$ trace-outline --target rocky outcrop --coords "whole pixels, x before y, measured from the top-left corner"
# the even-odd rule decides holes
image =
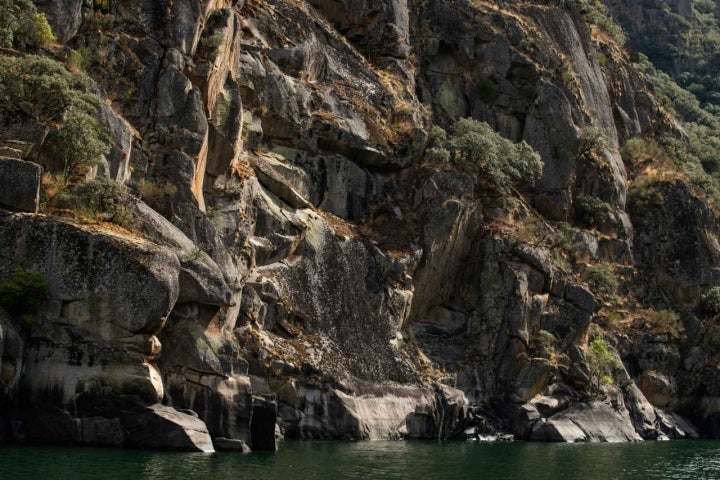
[[[128,431],[127,441],[129,446],[143,448],[165,448],[207,452],[215,452],[205,424],[195,416],[180,412],[168,407],[160,405],[151,405],[146,411],[128,416],[123,425]]]
[[[7,267],[14,265],[29,271],[41,272],[49,284],[50,296],[42,316],[31,320],[28,347],[24,353],[26,364],[21,388],[29,400],[48,399],[47,395],[67,406],[73,405],[75,395],[80,392],[102,392],[107,388],[119,394],[133,394],[155,402],[163,397],[163,388],[154,362],[161,349],[155,336],[164,325],[168,314],[178,295],[178,276],[179,264],[175,255],[148,242],[90,230],[83,226],[19,215],[3,218],[0,233],[4,245],[3,264]],[[9,273],[6,269],[3,274],[6,279]]]
[[[519,438],[558,441],[616,441],[695,436],[695,430],[677,412],[717,426],[719,382],[709,344],[714,328],[696,308],[703,293],[718,281],[717,226],[712,208],[680,177],[647,184],[637,181],[639,165],[626,165],[619,152],[629,138],[675,129],[624,50],[577,13],[554,2],[258,1],[176,1],[165,4],[124,0],[62,7],[56,2],[39,2],[67,48],[89,50],[87,70],[103,100],[98,114],[108,131],[106,163],[92,173],[123,186],[122,226],[46,206],[37,215],[40,170],[33,170],[32,193],[0,193],[2,206],[27,212],[0,216],[0,284],[9,281],[14,267],[40,273],[50,288],[36,318],[24,318],[3,304],[0,313],[0,404],[11,414],[0,423],[23,422],[26,440],[198,450],[275,450],[277,433],[296,438],[449,438],[510,432]],[[439,129],[465,117],[483,120],[511,141],[526,141],[542,156],[543,175],[535,185],[520,182],[492,186],[484,164],[472,169],[424,150],[438,146]],[[30,146],[20,157],[42,149],[48,129],[41,118],[28,118],[22,128],[0,128]],[[587,343],[599,338],[623,367],[599,368]],[[45,406],[40,417],[53,426],[43,434],[27,407]],[[679,312],[668,325],[658,325],[656,311],[673,308]],[[22,186],[17,168],[34,164],[9,159],[13,185]],[[46,184],[41,195],[58,194]],[[617,386],[600,388],[611,377]]]
[[[579,404],[552,416],[535,427],[530,438],[534,440],[574,442],[587,441],[621,442],[630,441],[638,441],[642,438],[637,434],[628,419],[621,416],[605,404],[585,405]]]
[[[300,384],[286,383],[278,391],[279,408],[278,413],[285,435],[304,439],[323,438],[362,439],[415,439],[454,438],[462,434],[468,413],[468,405],[463,393],[445,386],[436,391],[426,388],[399,387],[366,385],[357,387],[356,392],[347,392],[337,389],[326,388],[322,389]]]

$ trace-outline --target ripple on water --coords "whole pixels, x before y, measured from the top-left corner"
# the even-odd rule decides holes
[[[295,480],[374,479],[392,480],[471,479],[534,479],[592,480],[625,479],[631,480],[656,479],[720,479],[720,441],[649,442],[634,444],[548,444],[519,442],[495,444],[480,444],[473,442],[374,442],[285,442],[278,453],[258,452],[248,455],[234,453],[198,454],[79,448],[25,447],[0,447],[0,479],[117,479],[140,480],[213,479]]]

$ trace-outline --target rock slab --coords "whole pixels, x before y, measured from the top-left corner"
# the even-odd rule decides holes
[[[39,207],[39,197],[42,174],[43,171],[41,166],[31,162],[13,159],[1,158],[0,163],[0,206],[8,209],[36,213]]]

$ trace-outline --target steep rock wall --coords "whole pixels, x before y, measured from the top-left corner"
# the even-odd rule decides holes
[[[64,42],[73,48],[104,46],[105,61],[93,58],[87,70],[108,96],[114,148],[108,174],[142,196],[142,181],[152,181],[163,189],[134,206],[132,223],[119,239],[106,229],[33,215],[3,217],[3,279],[15,264],[45,273],[52,290],[42,321],[24,337],[16,320],[1,318],[2,379],[6,402],[17,404],[22,398],[51,403],[81,419],[93,414],[134,429],[133,413],[177,419],[174,413],[146,405],[158,401],[201,418],[216,445],[275,449],[275,417],[287,436],[322,438],[448,437],[472,428],[481,433],[502,429],[536,440],[629,440],[694,434],[693,428],[663,409],[703,405],[702,419],[717,415],[714,380],[699,332],[708,328],[692,311],[718,263],[714,215],[683,181],[661,188],[669,207],[644,218],[638,210],[649,206],[625,195],[634,173],[618,153],[627,139],[671,126],[622,48],[602,38],[576,13],[549,2],[376,2],[276,1],[152,3],[121,0],[100,11],[87,6],[67,13],[49,1],[46,7]],[[453,165],[428,161],[422,156],[431,124],[447,126],[462,116],[485,120],[508,139],[528,141],[541,155],[545,173],[535,187],[491,192]],[[629,284],[637,280],[683,309],[684,327],[700,324],[680,347],[674,338],[637,347],[633,340],[654,334],[608,325],[613,300],[586,282],[587,267],[606,261]],[[612,355],[626,361],[616,386],[597,390],[584,346],[604,323]],[[709,261],[707,266],[668,233],[682,227]],[[584,151],[582,138],[595,127],[606,140],[604,147]],[[581,198],[602,202],[602,216],[585,221]],[[140,434],[105,443],[161,446]],[[659,342],[674,361],[649,362]],[[676,349],[691,352],[701,350],[680,366]],[[200,427],[185,417],[189,439]],[[99,14],[112,17],[95,29]],[[654,248],[656,238],[668,239],[661,249]]]

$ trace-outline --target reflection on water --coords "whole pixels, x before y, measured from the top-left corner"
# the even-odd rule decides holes
[[[552,444],[530,443],[479,444],[472,442],[378,442],[285,442],[278,453],[259,452],[247,455],[235,453],[197,454],[78,448],[24,447],[0,447],[0,479],[68,479],[79,480],[100,478],[137,480],[194,479],[316,480],[335,479],[504,479],[586,479],[590,480],[625,479],[720,479],[720,441],[651,442],[635,444]]]

